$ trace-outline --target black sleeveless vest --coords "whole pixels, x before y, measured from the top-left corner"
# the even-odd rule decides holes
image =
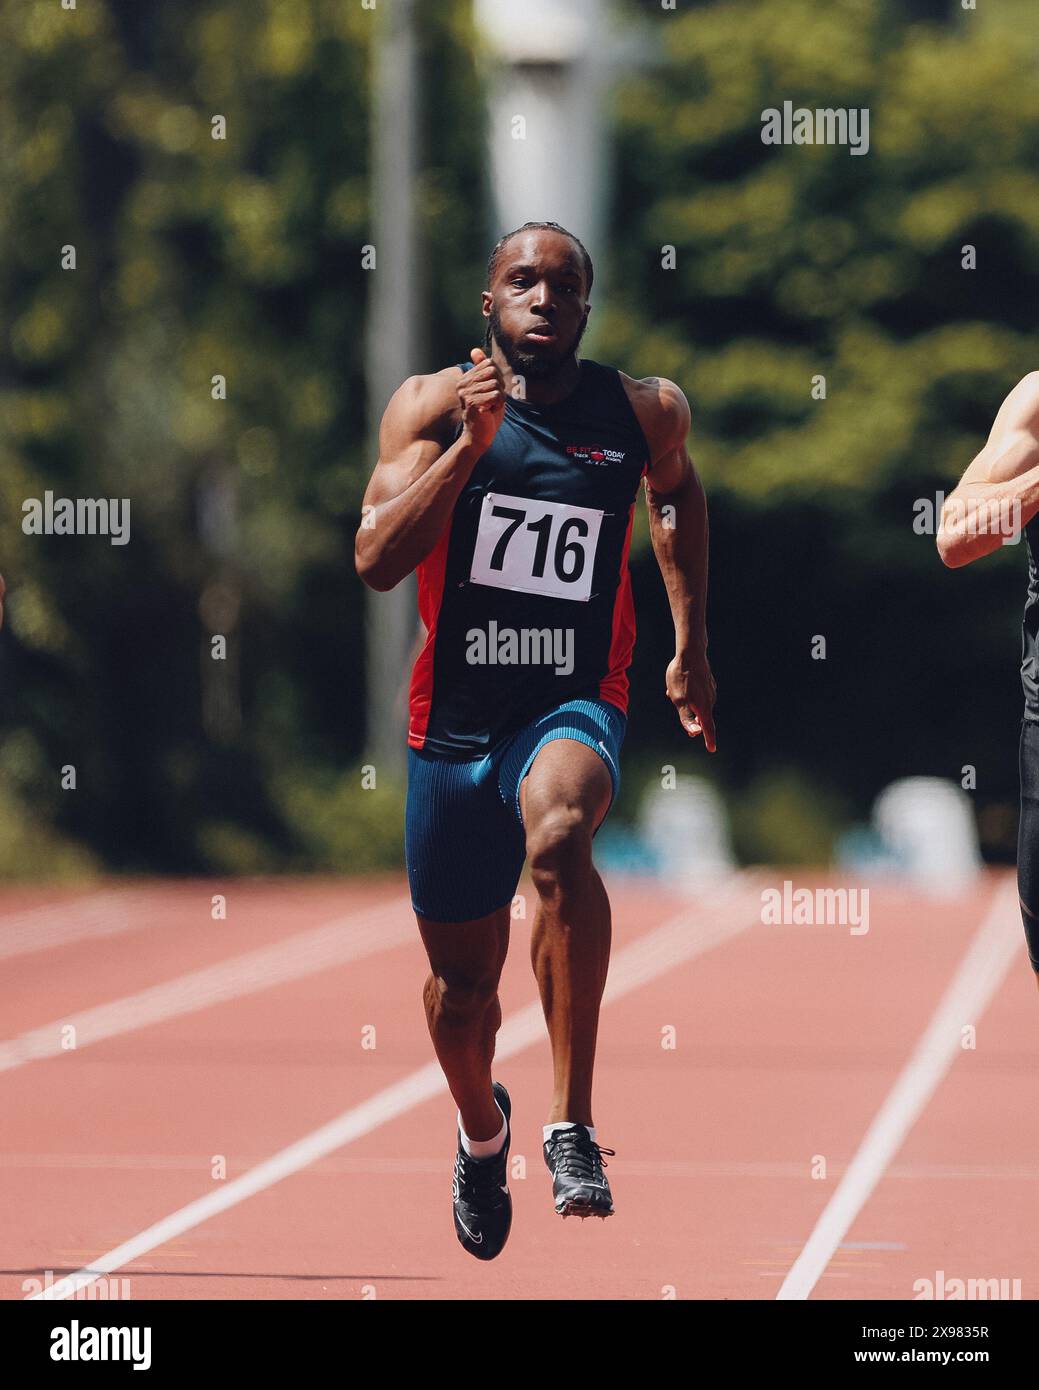
[[[627,676],[635,635],[628,557],[635,498],[642,475],[651,463],[647,442],[616,369],[583,358],[578,386],[565,400],[544,406],[507,398],[503,420],[489,449],[477,462],[435,549],[418,567],[419,607],[428,637],[412,671],[408,743],[414,748],[451,756],[478,756],[525,723],[574,698],[603,698],[627,712]]]

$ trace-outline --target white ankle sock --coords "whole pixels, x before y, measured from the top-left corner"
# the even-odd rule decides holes
[[[462,1147],[469,1156],[476,1158],[490,1157],[500,1152],[505,1142],[507,1131],[507,1121],[504,1113],[495,1101],[496,1106],[502,1119],[502,1128],[494,1138],[483,1141],[471,1140],[465,1133],[460,1112],[458,1112],[457,1121],[461,1139]]]
[[[553,1133],[558,1130],[563,1130],[575,1127],[580,1122],[562,1121],[549,1123],[543,1126],[543,1142],[547,1142]],[[596,1128],[593,1126],[586,1126],[591,1139],[594,1141],[596,1137]]]

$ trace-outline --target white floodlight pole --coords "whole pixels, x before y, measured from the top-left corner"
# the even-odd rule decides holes
[[[495,237],[529,220],[556,220],[580,238],[594,259],[601,249],[606,167],[605,101],[615,50],[605,0],[475,0],[475,13],[479,30],[495,68],[489,87],[489,153],[494,201]]]
[[[396,0],[378,7],[372,106],[372,241],[376,253],[366,338],[369,465],[375,464],[379,421],[389,399],[404,379],[423,368],[427,313],[416,219],[418,61],[415,28],[415,0]],[[414,575],[388,593],[366,592],[367,717],[366,758],[379,771],[402,778],[406,764],[406,685],[416,628]]]

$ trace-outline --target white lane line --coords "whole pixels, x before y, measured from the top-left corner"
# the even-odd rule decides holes
[[[91,1044],[301,978],[416,939],[416,927],[409,899],[401,898],[375,908],[356,912],[289,938],[193,971],[138,992],[45,1024],[0,1045],[0,1073],[36,1060],[58,1056],[73,1057]],[[75,1048],[62,1046],[68,1026],[74,1027]]]
[[[62,902],[48,904],[0,917],[0,960],[49,949],[75,941],[109,936],[150,926],[153,920],[148,908],[154,900],[142,892],[126,889],[74,897]]]
[[[1012,961],[1021,954],[1022,936],[1015,884],[1011,881],[998,890],[955,975],[918,1044],[872,1122],[850,1164],[802,1250],[786,1276],[777,1295],[778,1300],[807,1299],[835,1251],[873,1191],[961,1049],[961,1027],[978,1022],[1003,981]]]
[[[25,1170],[162,1171],[209,1174],[211,1163],[197,1153],[181,1155],[128,1154],[50,1154],[16,1153],[0,1155],[0,1170]],[[666,1179],[718,1178],[769,1179],[803,1182],[808,1167],[804,1162],[726,1161],[649,1159],[617,1160],[609,1165],[620,1174]],[[1039,1179],[1039,1167],[986,1165],[914,1166],[894,1164],[885,1171],[885,1179],[930,1183],[935,1181],[1036,1183]],[[435,1173],[443,1170],[443,1155],[392,1157],[377,1155],[362,1157],[330,1157],[316,1161],[310,1166],[312,1174],[333,1176],[363,1173]],[[844,1242],[840,1248],[906,1248],[901,1244],[889,1242]],[[246,1169],[263,1161],[262,1154],[236,1156],[236,1165]],[[801,1239],[767,1242],[788,1247],[791,1256],[801,1248]],[[831,1166],[830,1172],[843,1172]]]
[[[175,1212],[93,1261],[90,1265],[58,1281],[31,1298],[47,1300],[62,1299],[197,1226],[447,1090],[446,1082],[438,1062],[433,1061],[285,1148],[236,1179]],[[611,1002],[760,922],[760,882],[755,874],[734,875],[730,887],[683,911],[615,954],[603,1003]],[[496,1065],[545,1037],[545,1026],[540,1001],[534,1002],[510,1016],[499,1031],[495,1054]],[[697,920],[706,909],[714,914],[709,922]]]

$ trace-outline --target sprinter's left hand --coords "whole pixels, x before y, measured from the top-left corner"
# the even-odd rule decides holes
[[[713,712],[716,696],[716,685],[706,655],[691,659],[678,653],[668,666],[666,677],[666,692],[676,709],[683,727],[690,737],[703,735],[708,752],[716,752],[716,745]]]

